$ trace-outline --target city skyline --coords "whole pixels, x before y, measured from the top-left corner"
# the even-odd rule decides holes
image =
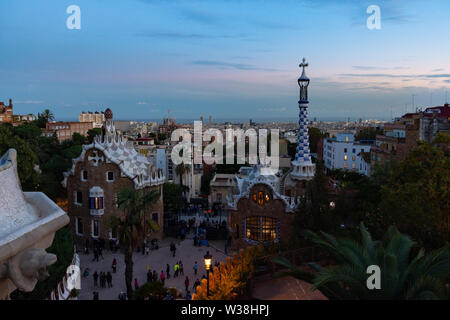
[[[296,119],[298,94],[296,81],[301,71],[298,66],[304,55],[310,63],[310,118],[326,119],[369,118],[389,119],[414,110],[412,104],[416,107],[443,105],[446,99],[446,88],[450,87],[450,64],[446,53],[450,48],[444,33],[450,26],[445,14],[450,5],[443,1],[428,3],[424,1],[401,3],[390,1],[371,2],[335,1],[287,1],[283,3],[250,1],[243,4],[236,1],[132,1],[109,6],[103,1],[2,1],[0,5],[0,40],[4,47],[0,67],[2,73],[0,102],[12,98],[16,112],[23,114],[40,112],[49,107],[58,119],[76,119],[81,111],[100,111],[110,107],[119,119],[133,120],[158,120],[166,117],[168,108],[177,119],[196,119],[201,115],[215,119]],[[66,26],[66,8],[73,4],[81,7],[81,30],[69,30]],[[382,30],[369,30],[366,25],[368,5],[380,5]]]

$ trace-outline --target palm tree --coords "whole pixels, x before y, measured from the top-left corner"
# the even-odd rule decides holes
[[[55,118],[53,113],[48,109],[45,109],[43,113],[41,114],[44,119],[45,117],[46,121],[46,122],[53,121],[54,121]]]
[[[183,163],[178,164],[175,169],[175,173],[180,177],[180,185],[182,188],[184,193],[189,190],[189,187],[183,185],[183,175],[190,172],[190,165],[187,165],[182,162]]]
[[[323,232],[319,235],[310,231],[305,231],[305,236],[331,254],[338,265],[327,268],[322,268],[314,263],[309,265],[318,272],[313,279],[313,288],[320,290],[331,299],[384,299],[388,300],[401,299],[448,299],[449,294],[446,288],[446,283],[450,278],[450,246],[444,247],[426,254],[423,248],[412,258],[411,250],[415,244],[408,235],[401,234],[394,225],[388,229],[381,241],[374,241],[362,222],[360,226],[361,239],[360,243],[348,238],[333,236]],[[380,266],[381,274],[381,289],[368,290],[367,281],[371,274],[367,272],[367,268],[372,265]],[[273,261],[288,267],[292,276],[310,282],[312,274],[301,270],[285,259],[277,257]]]
[[[151,219],[145,220],[145,212],[157,202],[160,196],[158,192],[153,190],[144,194],[143,190],[138,190],[123,188],[118,193],[118,202],[119,208],[123,210],[124,215],[111,217],[110,225],[111,229],[117,230],[120,246],[124,254],[125,266],[125,278],[127,290],[127,294],[130,300],[133,293],[132,285],[133,271],[133,264],[132,255],[137,246],[141,244],[144,237],[149,233],[159,231],[159,226]]]

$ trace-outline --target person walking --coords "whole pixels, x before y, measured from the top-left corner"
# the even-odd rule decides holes
[[[112,263],[112,267],[113,273],[116,273],[117,263],[117,262],[116,258],[114,258]]]
[[[196,260],[193,267],[194,271],[194,274],[197,275],[198,269],[198,265]]]
[[[93,275],[94,283],[94,287],[97,287],[98,285],[98,280],[99,276],[96,270]]]
[[[134,285],[136,291],[139,287],[137,278],[134,279]]]
[[[165,281],[166,278],[163,270],[161,270],[160,279],[163,285],[164,285]]]
[[[180,274],[180,275],[184,275],[184,270],[182,261],[180,260],[179,264]]]
[[[99,259],[99,256],[97,248],[96,247],[93,249],[94,257],[92,261],[97,261],[98,263]]]
[[[194,281],[193,289],[194,293],[197,293],[197,286],[201,285],[201,283],[199,279],[197,278],[195,282]]]
[[[168,263],[166,266],[166,278],[169,279],[170,279],[170,267]]]
[[[174,267],[174,278],[176,278],[178,276],[179,268],[178,262],[177,262]]]
[[[110,272],[108,272],[106,276],[106,279],[108,284],[108,288],[112,288],[112,276]]]
[[[106,288],[106,274],[103,272],[101,272],[100,276],[100,280],[101,286],[102,288]]]
[[[188,292],[189,286],[189,280],[188,276],[186,276],[185,281],[185,287],[187,292]]]
[[[147,272],[147,282],[152,282],[153,276],[152,278],[152,273],[149,269]]]
[[[170,247],[170,251],[172,252],[172,256],[175,257],[176,251],[176,247],[175,243],[171,242]]]
[[[97,261],[98,261],[98,257],[101,257],[103,261],[104,258],[102,252],[103,254],[103,247],[101,246],[99,246],[98,253]]]

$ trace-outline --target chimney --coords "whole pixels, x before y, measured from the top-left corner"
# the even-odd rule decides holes
[[[13,105],[12,104],[12,99],[9,99],[9,106],[11,109]]]

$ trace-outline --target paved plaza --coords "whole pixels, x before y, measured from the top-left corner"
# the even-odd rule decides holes
[[[185,277],[188,276],[190,283],[189,288],[192,294],[192,287],[196,279],[200,279],[206,272],[203,258],[208,250],[213,257],[213,264],[218,261],[223,261],[227,258],[223,251],[224,249],[225,241],[215,241],[211,242],[209,247],[194,247],[192,239],[186,239],[183,241],[167,238],[160,242],[160,248],[145,255],[136,252],[133,256],[133,279],[132,284],[134,289],[134,278],[137,278],[139,286],[145,284],[147,279],[147,264],[151,270],[156,270],[159,278],[162,269],[166,273],[166,264],[170,265],[171,270],[170,274],[171,278],[165,281],[165,287],[175,287],[185,295]],[[81,268],[82,272],[87,268],[91,269],[88,277],[82,277],[80,294],[78,299],[83,300],[92,300],[93,296],[93,290],[99,292],[99,300],[118,300],[118,296],[121,291],[126,292],[125,277],[125,267],[123,254],[119,252],[115,253],[107,252],[103,253],[104,259],[100,257],[98,262],[92,261],[93,255],[91,250],[89,256],[80,252]],[[93,273],[96,271],[97,273],[111,271],[113,288],[106,288],[94,287]],[[182,260],[184,268],[184,275],[173,278],[175,262]],[[169,250],[169,245],[171,241],[175,242],[177,248],[175,258]],[[112,262],[115,257],[117,260],[117,272],[112,274]],[[195,261],[197,261],[198,267],[198,273],[195,277],[193,266]]]

